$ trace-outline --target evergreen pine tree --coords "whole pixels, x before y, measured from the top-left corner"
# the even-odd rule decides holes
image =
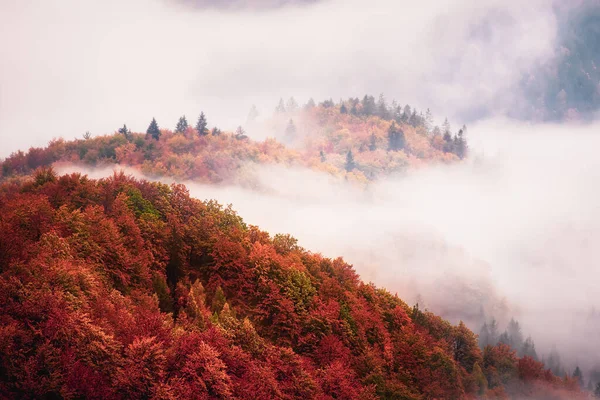
[[[560,356],[556,349],[557,348],[553,348],[550,353],[545,363],[548,368],[552,371],[554,375],[559,376],[563,376],[564,374],[561,363]]]
[[[498,330],[498,326],[496,321],[494,317],[492,319],[488,325],[489,333],[489,345],[494,346],[498,343],[499,335]]]
[[[325,108],[331,108],[335,106],[335,104],[331,98],[328,100],[326,100],[321,103],[321,106]]]
[[[213,127],[212,131],[212,135],[215,136],[217,136],[221,134],[221,130],[219,128],[215,127]]]
[[[89,140],[91,137],[91,133],[88,131],[87,130],[83,136],[84,140]]]
[[[460,159],[464,159],[466,157],[468,150],[466,139],[464,136],[464,131],[463,129],[459,130],[457,137],[456,135],[454,141],[454,149],[455,153]]]
[[[405,144],[405,139],[404,134],[402,130],[398,129],[395,122],[392,122],[388,130],[388,150],[393,151],[398,151],[404,148]]]
[[[324,150],[320,150],[320,158],[321,162],[325,162],[326,161],[326,157],[324,152],[322,151]]]
[[[444,142],[443,149],[444,152],[449,153],[454,152],[454,141],[449,131],[445,130],[443,137]]]
[[[433,125],[434,121],[433,116],[429,108],[426,111],[424,119],[425,128],[429,134],[430,132],[431,134],[433,127]]]
[[[389,119],[390,115],[389,116],[389,111],[383,94],[380,94],[380,95],[377,106],[377,114],[380,118],[385,119]]]
[[[479,334],[479,344],[481,349],[483,349],[489,345],[491,344],[490,338],[490,334],[488,326],[488,324],[484,322]]]
[[[294,98],[293,96],[289,98],[286,104],[286,108],[287,112],[291,113],[295,112],[298,108],[298,104]]]
[[[354,160],[353,154],[351,150],[349,150],[347,154],[346,159],[345,168],[347,172],[349,172],[356,168],[356,164]]]
[[[410,116],[409,120],[409,124],[414,127],[416,128],[419,124],[419,115],[418,117],[417,112],[416,108],[415,108]]]
[[[442,129],[444,136],[446,133],[450,134],[451,132],[451,126],[447,118],[445,118],[444,122],[442,125]]]
[[[315,107],[316,105],[316,104],[313,98],[310,98],[305,106],[306,109],[311,109]]]
[[[499,336],[498,341],[500,343],[505,344],[510,346],[511,343],[510,338],[507,331],[505,331]]]
[[[348,111],[344,103],[343,102],[341,103],[340,112],[342,114],[347,114],[348,112]]]
[[[411,108],[408,104],[404,107],[403,112],[401,117],[401,121],[406,124],[408,124],[410,119],[410,117],[412,114]]]
[[[374,97],[372,96],[366,95],[363,97],[362,104],[362,114],[366,116],[374,115],[376,110],[376,106]]]
[[[508,325],[507,331],[510,341],[509,345],[515,350],[516,350],[519,356],[522,356],[521,352],[523,345],[523,337],[519,323],[512,317]]]
[[[255,105],[252,105],[252,106],[248,114],[247,121],[249,123],[254,122],[259,115],[259,113]]]
[[[599,382],[600,382],[600,370],[595,368],[590,370],[589,376],[589,380],[592,382],[592,386],[595,387],[595,384]]]
[[[118,132],[123,135],[127,138],[129,138],[129,134],[131,133],[129,129],[127,127],[125,123],[123,126],[123,127],[118,129]]]
[[[188,124],[187,120],[185,116],[183,116],[179,118],[175,131],[178,133],[184,133],[186,132],[188,128]]]
[[[594,394],[596,398],[600,398],[600,383],[599,381],[596,385],[596,387],[594,391]]]
[[[352,106],[350,110],[350,114],[357,116],[358,114],[357,103],[359,102],[354,102],[353,100],[352,105]]]
[[[204,112],[201,112],[199,117],[195,128],[197,132],[200,136],[204,136],[208,135],[209,132],[207,128],[207,121]]]
[[[238,127],[235,132],[235,138],[239,140],[242,140],[247,138],[246,133],[242,126],[238,126]]]
[[[524,356],[528,356],[532,358],[537,361],[538,359],[537,353],[535,349],[535,345],[531,337],[529,335],[526,340],[524,342],[521,351],[521,355]]]
[[[374,151],[377,149],[376,138],[375,134],[373,132],[370,137],[369,149],[370,151]]]
[[[211,303],[211,310],[213,313],[217,313],[221,312],[223,308],[226,303],[226,298],[224,293],[221,287],[219,286],[218,286]]]
[[[278,105],[275,110],[277,114],[278,113],[285,113],[286,111],[283,99],[281,97],[278,104]]]
[[[295,125],[292,119],[290,119],[287,126],[286,127],[285,134],[285,138],[287,141],[291,141],[295,140],[297,130]]]
[[[583,375],[581,370],[578,365],[576,367],[573,373],[573,378],[576,378],[579,384],[580,388],[583,388],[584,386]]]
[[[392,116],[394,121],[398,122],[396,123],[401,123],[402,121],[402,115],[403,115],[401,106],[397,105],[393,110],[393,114]]]
[[[156,118],[153,118],[147,130],[147,135],[150,135],[153,139],[158,140],[159,140],[161,133],[159,129],[159,127],[155,119]]]

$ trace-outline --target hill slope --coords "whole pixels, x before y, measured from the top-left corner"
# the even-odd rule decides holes
[[[59,139],[52,141],[47,148],[32,148],[26,153],[20,151],[13,154],[0,164],[2,177],[31,173],[36,168],[58,162],[97,166],[120,164],[136,168],[148,175],[163,176],[213,183],[249,180],[247,168],[253,164],[268,164],[299,165],[361,182],[367,182],[385,175],[436,162],[453,162],[466,154],[467,146],[461,130],[453,135],[448,123],[443,128],[432,127],[425,115],[410,107],[388,106],[382,97],[377,103],[372,96],[366,96],[361,100],[352,98],[339,103],[328,100],[317,106],[293,107],[282,107],[273,116],[263,121],[248,120],[247,129],[258,137],[270,137],[262,141],[251,140],[240,127],[237,132],[222,132],[217,129],[199,131],[189,126],[173,131],[163,128],[154,135],[131,132],[121,129],[122,133],[70,141]]]
[[[245,223],[232,209],[190,198],[184,186],[137,181],[122,174],[98,181],[76,174],[58,177],[47,168],[26,179],[14,179],[0,186],[0,392],[3,397],[46,398],[243,398],[398,399],[473,398],[477,393],[494,398],[508,394],[576,398],[579,394],[575,380],[557,378],[530,358],[518,359],[505,344],[479,351],[475,335],[463,325],[453,326],[431,313],[408,306],[396,296],[361,281],[349,264],[300,249],[290,235],[271,235]]]
[[[558,24],[557,43],[553,56],[544,64],[536,66],[532,71],[524,76],[522,86],[525,96],[524,111],[514,110],[513,114],[526,118],[552,121],[573,120],[593,120],[600,106],[600,15],[600,3],[596,0],[578,0],[570,2],[555,2],[555,10]]]

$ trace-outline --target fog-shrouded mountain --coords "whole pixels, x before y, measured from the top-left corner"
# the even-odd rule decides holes
[[[147,175],[168,176],[205,183],[252,184],[252,175],[247,166],[275,164],[289,166],[304,167],[364,183],[375,181],[379,178],[429,164],[450,163],[466,158],[468,150],[466,126],[453,129],[446,119],[442,126],[434,126],[431,112],[400,105],[395,101],[387,101],[382,94],[377,101],[371,94],[339,101],[325,100],[317,105],[312,99],[301,107],[293,97],[284,102],[281,98],[272,117],[258,120],[256,108],[252,108],[245,127],[240,126],[233,132],[222,131],[216,127],[208,128],[206,116],[203,112],[196,123],[182,115],[173,129],[161,129],[153,118],[155,133],[133,133],[125,125],[112,135],[92,137],[71,141],[55,140],[46,148],[31,148],[27,154],[21,151],[16,152],[1,163],[1,178],[30,172],[36,168],[58,162],[79,164],[92,167],[101,167],[117,164],[136,168]],[[264,141],[250,139],[263,136]]]
[[[462,322],[456,327],[418,306],[411,307],[387,291],[362,282],[352,268],[340,258],[329,259],[299,247],[292,235],[272,235],[246,223],[229,207],[190,198],[184,186],[137,181],[120,173],[98,181],[79,174],[58,176],[47,167],[28,177],[0,184],[0,395],[7,398],[266,399],[360,399],[397,398],[401,399],[499,397],[510,396],[565,399],[585,398],[575,378],[559,378],[530,356],[519,357],[505,342],[488,346],[481,352],[475,335]]]
[[[527,118],[557,121],[568,119],[573,120],[589,120],[594,118],[600,108],[600,2],[593,0],[583,0],[571,2],[556,2],[555,9],[557,20],[557,30],[554,54],[548,61],[537,66],[524,76],[522,83],[524,94],[523,109],[514,109],[512,114]]]
[[[48,233],[71,243],[70,260],[97,265],[93,273],[110,272],[115,280],[102,290],[116,290],[126,299],[139,292],[158,296],[157,318],[168,318],[174,331],[154,339],[155,331],[147,332],[148,343],[135,343],[116,334],[114,328],[99,321],[92,322],[117,339],[110,345],[122,349],[110,354],[124,366],[135,351],[155,351],[167,358],[166,370],[159,366],[148,393],[164,389],[169,393],[187,393],[191,390],[178,369],[169,369],[172,347],[179,339],[175,333],[188,328],[176,305],[186,301],[186,291],[201,290],[213,318],[199,329],[229,329],[211,306],[219,287],[238,321],[233,324],[252,325],[264,342],[276,346],[288,346],[314,370],[311,396],[365,396],[419,398],[431,396],[459,398],[480,393],[492,398],[501,395],[568,398],[579,397],[576,369],[587,384],[596,384],[595,356],[586,351],[596,340],[580,341],[598,324],[584,295],[594,287],[592,279],[566,302],[545,296],[536,268],[548,266],[545,285],[571,292],[576,286],[563,284],[572,267],[568,254],[580,253],[578,266],[594,276],[586,248],[580,244],[587,231],[593,234],[595,214],[588,214],[584,226],[569,207],[568,198],[547,199],[548,189],[536,169],[572,185],[569,192],[581,193],[575,174],[580,167],[563,168],[563,178],[553,165],[573,151],[561,141],[560,152],[547,154],[554,164],[537,157],[538,169],[522,163],[537,147],[522,141],[510,152],[514,164],[504,165],[465,159],[483,127],[473,129],[430,126],[430,113],[368,95],[357,98],[299,105],[293,98],[277,103],[273,115],[258,118],[253,107],[245,125],[232,132],[215,128],[203,112],[195,122],[182,116],[168,128],[153,119],[145,133],[136,133],[123,126],[113,134],[69,141],[55,140],[46,147],[15,153],[1,163],[4,212],[0,213],[4,265],[33,265],[35,252],[21,251],[44,244]],[[200,238],[171,236],[165,226],[178,225],[167,204],[176,199],[156,197],[153,191],[169,190],[162,182],[184,182],[194,197],[234,203],[251,224],[258,222],[272,234],[280,232],[298,233],[299,241],[283,235],[273,236],[273,247],[281,240],[292,244],[303,265],[301,244],[329,256],[343,254],[351,260],[360,276],[399,293],[411,318],[421,319],[421,312],[437,321],[426,329],[445,332],[453,326],[433,314],[450,320],[456,329],[480,335],[469,355],[481,361],[461,377],[439,377],[440,382],[463,382],[456,386],[429,387],[429,381],[403,376],[399,387],[387,366],[379,377],[362,375],[354,358],[336,367],[353,374],[343,388],[329,389],[318,375],[325,368],[295,343],[303,334],[295,334],[284,342],[263,325],[262,297],[268,293],[248,282],[238,287],[233,276],[245,268],[255,272],[246,255],[232,252],[215,273],[203,268],[213,268],[215,248],[201,250],[209,259],[196,253]],[[105,219],[113,218],[111,202],[122,202],[135,216],[143,235],[135,244],[103,233],[88,244],[90,232],[73,233],[54,226],[67,209],[77,214],[103,210]],[[199,341],[209,344],[225,364],[225,393],[243,397],[254,378],[239,371],[226,355],[237,342],[210,342],[202,332]],[[108,387],[106,396],[127,396],[144,381],[123,383],[125,369],[97,371],[98,366],[81,361],[83,370],[95,376]],[[60,377],[72,372],[63,363],[43,364],[59,377],[27,386],[36,395],[59,386],[63,397],[70,393],[94,394],[91,387],[76,386]],[[535,199],[546,199],[545,206],[513,203],[509,195],[521,185],[528,186]],[[118,252],[137,252],[138,245],[151,250],[156,264],[147,264]],[[10,369],[14,381],[36,372],[19,363],[35,362],[25,357]],[[559,211],[566,213],[562,222],[569,232],[553,223],[539,232],[534,229]],[[13,303],[9,319],[18,333],[25,314]],[[23,229],[36,229],[44,224],[26,245],[14,246]],[[296,398],[281,382],[272,382],[266,392]],[[36,202],[51,202],[44,215],[22,213]],[[433,336],[450,344],[451,359],[463,358],[452,346],[462,346],[456,338]],[[557,318],[570,321],[549,333],[539,329]],[[276,354],[255,361],[271,373]],[[259,131],[270,137],[262,141],[249,138],[245,132]],[[115,166],[144,180],[113,175]],[[344,344],[352,355],[365,354],[352,342]],[[252,228],[247,238],[237,236],[227,240],[254,243]],[[137,275],[140,268],[151,270],[151,282]],[[554,310],[554,316],[534,307],[542,303]],[[168,243],[183,240],[182,254]],[[9,267],[4,278],[9,279],[19,272]],[[104,178],[97,182],[72,171]],[[593,160],[582,156],[583,168],[589,168]],[[552,148],[551,135],[543,137],[549,152]],[[37,285],[57,277],[42,275]],[[288,312],[304,317],[304,311],[289,308]],[[422,367],[431,368],[430,361],[414,361]],[[64,177],[46,169],[53,164]],[[36,364],[48,355],[35,353]],[[191,226],[171,234],[186,235]],[[53,351],[62,351],[63,341],[59,341]],[[7,382],[9,393],[20,393]],[[549,245],[555,250],[551,253],[540,250]],[[133,319],[140,310],[128,311]],[[317,296],[321,286],[312,284]],[[126,215],[114,214],[117,222]],[[192,289],[197,277],[201,286]],[[421,371],[431,377],[438,372]],[[278,289],[286,297],[289,289]],[[586,192],[591,202],[595,193]],[[203,219],[201,226],[214,223]]]
[[[600,396],[600,278],[598,242],[600,238],[600,134],[600,0],[257,0],[0,1],[0,106],[0,398],[203,399],[588,399]]]

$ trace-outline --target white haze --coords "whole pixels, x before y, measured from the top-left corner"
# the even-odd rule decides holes
[[[309,6],[237,11],[186,7],[173,0],[0,0],[0,158],[18,149],[44,145],[52,137],[80,137],[88,129],[93,135],[109,133],[125,123],[136,131],[144,131],[153,116],[162,127],[172,127],[182,113],[193,121],[201,109],[207,113],[210,123],[227,129],[243,123],[252,103],[264,114],[270,113],[280,97],[294,96],[300,101],[384,93],[389,97],[422,108],[430,107],[437,117],[502,113],[513,104],[521,104],[513,93],[522,71],[551,55],[557,26],[549,0],[419,0],[328,0]],[[573,362],[590,364],[600,346],[599,327],[586,319],[600,292],[597,243],[600,238],[598,126],[531,126],[493,119],[468,127],[475,156],[462,165],[429,168],[381,181],[364,191],[311,171],[256,167],[262,192],[239,187],[203,186],[187,182],[193,195],[233,204],[245,220],[271,232],[291,232],[305,248],[332,256],[343,255],[365,279],[386,287],[411,302],[420,297],[430,309],[450,317],[477,321],[480,310],[506,319],[514,314],[534,338],[539,349],[547,351],[554,345]]]
[[[244,123],[251,105],[256,103],[263,115],[271,113],[279,98],[294,96],[300,101],[357,96],[385,93],[388,98],[434,111],[438,118],[476,114],[489,108],[501,114],[505,106],[513,104],[512,88],[529,65],[550,55],[557,24],[548,0],[419,0],[332,0],[266,10],[185,7],[185,0],[0,0],[0,158],[14,151],[44,145],[53,137],[80,137],[89,130],[93,135],[111,133],[125,123],[135,131],[145,131],[152,117],[156,117],[160,126],[173,129],[179,115],[186,114],[191,121],[204,109],[210,122],[229,129]]]
[[[291,233],[306,248],[331,257],[341,255],[355,266],[362,278],[387,288],[412,304],[418,300],[432,310],[454,321],[464,319],[477,331],[484,311],[486,317],[494,316],[504,322],[513,315],[522,323],[526,334],[532,334],[539,352],[546,353],[555,345],[565,360],[589,369],[598,355],[589,350],[600,349],[600,323],[589,319],[593,307],[600,308],[596,294],[600,292],[599,248],[596,244],[600,239],[600,163],[597,153],[600,141],[596,133],[600,126],[560,126],[519,124],[504,120],[492,120],[472,127],[470,140],[473,156],[469,161],[459,165],[432,167],[381,180],[365,190],[354,185],[314,171],[279,167],[255,167],[258,189],[230,186],[222,187],[185,182],[193,196],[203,199],[214,198],[225,204],[231,203],[246,221],[272,233]],[[91,171],[69,167],[60,172],[78,170],[98,177],[110,174],[110,170]]]

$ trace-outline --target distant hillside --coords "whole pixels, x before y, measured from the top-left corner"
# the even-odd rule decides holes
[[[0,185],[0,398],[199,399],[439,399],[527,397],[565,399],[584,398],[575,379],[556,377],[541,364],[528,357],[520,358],[504,343],[480,351],[476,336],[461,323],[455,327],[431,313],[405,304],[399,297],[361,281],[352,268],[340,258],[329,259],[301,248],[290,235],[271,235],[247,224],[231,209],[190,198],[184,186],[138,181],[120,174],[97,181],[78,174],[58,176],[50,169],[40,169],[30,177],[13,179]]]
[[[550,61],[533,69],[523,80],[523,88],[529,104],[526,108],[525,116],[545,120],[578,120],[591,118],[600,108],[600,2],[596,0],[578,0],[570,2],[556,2],[555,8],[558,21],[557,45],[554,56]]]
[[[58,162],[97,166],[119,164],[134,167],[149,175],[165,176],[214,183],[232,181],[242,181],[247,178],[245,167],[254,163],[263,164],[276,163],[289,166],[297,165],[327,172],[336,176],[344,176],[359,182],[367,182],[387,174],[396,173],[428,163],[455,162],[467,154],[466,127],[453,132],[447,121],[441,128],[432,126],[432,114],[420,112],[408,106],[388,105],[382,96],[377,102],[373,96],[364,96],[361,100],[352,98],[338,103],[328,100],[318,105],[311,102],[300,108],[292,98],[285,106],[282,100],[274,116],[259,122],[251,115],[245,128],[240,127],[234,132],[222,132],[216,128],[209,129],[204,116],[200,128],[191,126],[183,116],[174,130],[151,125],[146,133],[134,133],[123,127],[113,134],[70,141],[59,139],[53,141],[45,148],[32,148],[26,153],[19,151],[2,161],[0,170],[3,178],[29,173],[39,167]],[[245,131],[265,133],[272,138],[260,142],[249,139]]]

